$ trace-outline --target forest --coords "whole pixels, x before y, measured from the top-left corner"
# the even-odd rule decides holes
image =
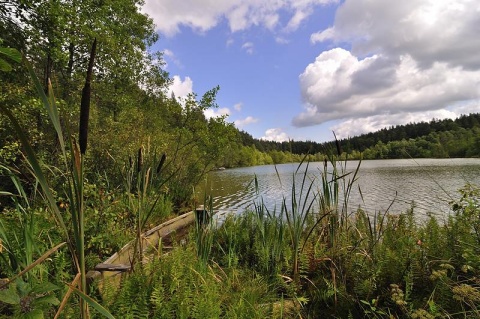
[[[342,149],[351,159],[380,159],[417,158],[449,158],[476,157],[480,156],[480,113],[473,113],[466,115],[462,115],[456,119],[433,119],[429,122],[412,123],[384,128],[378,131],[338,140]],[[318,154],[317,158],[320,158],[336,147],[336,141],[321,143],[310,141],[298,141],[278,142],[255,139],[246,132],[240,131],[243,145],[252,146],[261,151],[270,154],[280,151],[285,153],[302,154]]]
[[[348,211],[345,202],[359,170],[347,173],[340,159],[376,159],[418,157],[480,157],[480,114],[464,115],[454,120],[439,120],[395,126],[359,136],[323,143],[308,141],[275,142],[256,139],[237,128],[224,117],[207,118],[204,111],[218,107],[216,100],[221,86],[181,99],[167,93],[172,80],[165,70],[161,52],[151,52],[152,45],[160,40],[152,20],[140,11],[143,0],[26,0],[0,1],[0,318],[301,318],[318,318],[321,314],[334,318],[476,318],[480,317],[479,200],[480,189],[466,184],[459,200],[452,201],[452,215],[441,221],[430,215],[423,224],[415,222],[414,209],[393,216],[386,212]],[[324,171],[318,174],[323,188],[315,191],[304,174],[299,197],[273,213],[257,202],[244,216],[230,216],[220,228],[195,221],[195,226],[182,242],[173,242],[168,254],[160,251],[147,264],[143,264],[142,236],[150,228],[203,204],[212,216],[213,208],[193,197],[194,188],[213,169],[294,162],[307,166],[309,161],[324,161]],[[101,294],[94,283],[87,283],[87,272],[132,240],[137,248],[121,286]]]

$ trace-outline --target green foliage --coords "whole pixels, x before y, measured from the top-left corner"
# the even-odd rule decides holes
[[[13,69],[11,65],[7,60],[15,61],[14,62],[20,63],[22,58],[20,52],[14,48],[4,47],[0,46],[0,71],[5,72],[9,72]],[[0,37],[0,45],[2,45],[2,40]],[[7,59],[6,61],[4,58],[8,58]]]
[[[266,311],[259,309],[258,305],[268,299],[268,287],[265,282],[248,274],[236,273],[228,273],[218,267],[204,267],[202,262],[197,258],[193,244],[185,247],[178,247],[170,253],[151,263],[141,272],[137,272],[127,277],[118,294],[112,294],[107,302],[114,313],[123,318],[138,318],[142,317],[155,318],[234,318],[264,318]]]
[[[57,306],[60,302],[53,293],[54,291],[60,289],[56,286],[45,282],[43,283],[34,284],[18,279],[9,285],[8,289],[0,290],[0,312],[5,314],[9,313],[16,318],[32,318],[39,319],[44,318],[44,311],[49,309],[52,306]]]
[[[344,139],[338,141],[344,153],[343,158],[348,154],[349,159],[363,159],[420,158],[473,157],[480,156],[480,140],[479,136],[480,124],[480,116],[477,112],[469,115],[463,115],[454,120],[449,119],[441,120],[434,119],[428,123],[424,122],[393,126],[388,128],[384,128],[378,131]],[[295,141],[281,142],[267,141],[255,139],[246,132],[240,132],[242,144],[270,155],[275,164],[301,160],[297,157],[310,153],[310,161],[322,161],[328,154],[328,150],[336,141],[321,143],[306,141]],[[253,165],[261,165],[264,163],[254,163]]]

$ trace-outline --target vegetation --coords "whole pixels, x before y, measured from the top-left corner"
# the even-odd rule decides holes
[[[386,212],[349,211],[348,198],[359,168],[348,173],[341,158],[372,158],[478,156],[480,152],[478,113],[458,119],[406,125],[335,143],[336,155],[324,151],[332,145],[301,142],[276,143],[256,140],[227,122],[225,117],[205,118],[204,111],[216,107],[217,86],[198,97],[195,93],[182,100],[166,94],[170,79],[162,67],[162,56],[147,50],[157,39],[151,20],[138,11],[141,1],[46,1],[10,1],[0,7],[0,83],[0,314],[0,318],[114,318],[288,318],[329,316],[339,318],[478,318],[480,314],[480,256],[479,189],[470,184],[460,191],[460,200],[451,203],[454,213],[443,222],[432,217],[420,224],[414,221],[414,210],[397,215]],[[197,205],[192,196],[194,188],[208,171],[220,166],[229,167],[279,163],[301,161],[291,192],[291,203],[285,197],[279,211],[270,211],[259,201],[254,210],[239,216],[230,216],[217,228],[210,201],[205,200],[205,219],[199,220],[184,242],[176,243],[170,253],[154,255],[151,263],[143,265],[142,233],[152,226]],[[119,290],[106,286],[101,294],[86,282],[86,272],[134,238],[137,252]],[[298,173],[303,164],[323,160],[325,169],[318,175],[322,188],[317,190],[307,175]]]
[[[467,115],[463,115],[454,120],[450,119],[439,120],[434,118],[429,122],[412,123],[404,125],[399,125],[373,132],[339,140],[342,150],[352,159],[371,159],[416,158],[480,157],[480,113],[474,113]],[[254,148],[270,155],[276,164],[283,162],[283,158],[275,155],[279,153],[288,154],[296,155],[303,154],[316,154],[308,159],[318,161],[324,158],[325,150],[333,146],[336,142],[319,143],[311,141],[298,141],[280,142],[257,140],[245,132],[241,132],[243,144]]]
[[[312,318],[478,318],[480,297],[478,278],[480,268],[478,226],[480,190],[470,184],[460,191],[460,199],[451,203],[454,214],[442,222],[432,215],[422,223],[415,221],[413,208],[399,215],[381,211],[371,215],[361,210],[351,212],[330,195],[343,196],[355,179],[355,172],[344,172],[341,163],[332,161],[329,166],[336,165],[338,174],[326,169],[318,178],[327,180],[327,185],[307,201],[298,196],[290,207],[283,206],[280,212],[271,212],[259,202],[254,210],[241,215],[232,215],[210,233],[211,241],[202,241],[207,247],[199,246],[198,237],[206,233],[192,233],[188,241],[167,255],[160,256],[142,272],[133,274],[126,279],[121,290],[106,297],[105,301],[113,312],[126,318]],[[303,194],[309,193],[309,184],[301,182]],[[209,251],[208,267],[204,267],[206,247]],[[135,306],[130,305],[133,297],[136,301]],[[309,206],[312,198],[316,205]]]

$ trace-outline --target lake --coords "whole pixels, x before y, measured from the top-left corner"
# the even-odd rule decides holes
[[[358,179],[349,198],[348,210],[353,211],[360,207],[369,212],[383,212],[389,208],[389,212],[396,213],[407,211],[414,202],[415,206],[414,212],[418,215],[425,215],[431,213],[441,216],[450,212],[449,202],[460,198],[458,190],[468,183],[480,185],[480,159],[402,159],[398,160],[366,160],[361,162]],[[296,180],[296,190],[301,189],[301,181],[307,166],[304,162],[301,166],[297,163],[291,164],[270,165],[212,171],[208,174],[205,180],[196,191],[197,198],[201,204],[206,194],[212,196],[214,210],[240,212],[252,207],[253,203],[262,200],[269,209],[279,208],[284,197],[288,202],[291,198],[292,184]],[[323,168],[323,161],[308,164],[308,186],[312,180],[315,189],[319,189],[319,182]],[[359,161],[349,161],[346,165],[346,172],[355,171]],[[257,191],[253,182],[255,175],[258,182]],[[352,178],[350,174],[347,179]]]

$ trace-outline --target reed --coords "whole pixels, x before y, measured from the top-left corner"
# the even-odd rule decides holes
[[[144,244],[143,234],[153,217],[162,218],[168,216],[171,212],[171,208],[169,205],[169,199],[161,191],[162,187],[173,175],[166,175],[163,170],[167,156],[164,153],[157,161],[157,154],[149,148],[151,143],[147,142],[146,146],[141,146],[137,152],[136,158],[129,157],[129,160],[122,169],[122,174],[124,177],[124,186],[127,199],[127,207],[134,219],[135,241],[133,258],[130,262],[133,269],[136,264],[144,258],[143,253],[145,249]],[[160,210],[160,214],[155,213]]]
[[[204,202],[203,206],[195,209],[196,216],[195,221],[195,231],[194,235],[195,239],[197,255],[200,261],[203,266],[207,267],[214,239],[214,221],[213,200],[211,196],[207,196],[204,198]]]
[[[295,282],[299,282],[299,258],[301,246],[302,236],[304,234],[309,215],[312,213],[312,209],[317,195],[314,191],[314,182],[312,179],[308,180],[308,171],[309,163],[307,163],[303,175],[299,193],[297,195],[296,176],[303,163],[300,163],[292,177],[293,181],[291,192],[291,204],[289,208],[285,196],[283,199],[281,209],[286,218],[287,224],[287,228],[289,232],[293,254],[292,273]]]
[[[67,210],[70,214],[70,223],[66,225],[62,213],[57,205],[51,185],[44,172],[44,164],[39,160],[28,139],[26,134],[17,121],[14,115],[6,108],[2,106],[0,109],[10,120],[23,146],[27,163],[41,190],[40,194],[45,202],[62,232],[71,253],[75,266],[80,277],[79,288],[75,290],[80,298],[80,312],[81,318],[89,318],[87,303],[110,318],[114,318],[87,295],[86,271],[85,266],[85,236],[84,229],[85,225],[84,214],[84,158],[87,146],[88,118],[90,103],[90,85],[93,69],[96,46],[96,39],[92,46],[84,89],[82,93],[79,132],[80,147],[72,136],[67,143],[62,130],[60,118],[50,81],[47,88],[48,96],[45,92],[29,62],[24,57],[24,61],[37,93],[47,113],[56,133],[56,138],[60,146],[61,156],[64,166],[62,172],[66,179],[65,183],[67,187],[66,192],[70,204]]]

